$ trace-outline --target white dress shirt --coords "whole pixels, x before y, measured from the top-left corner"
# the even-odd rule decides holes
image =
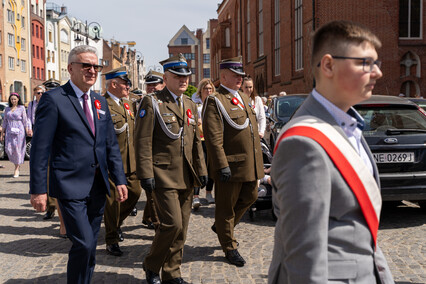
[[[70,80],[70,83],[74,91],[75,92],[78,99],[83,110],[84,110],[83,106],[84,100],[82,97],[84,94],[85,93],[81,90]],[[93,114],[92,105],[91,101],[90,90],[86,93],[88,94],[88,98],[87,102],[89,107],[90,114],[91,114],[93,120]]]

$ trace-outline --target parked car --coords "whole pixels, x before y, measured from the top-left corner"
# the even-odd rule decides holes
[[[426,110],[426,99],[420,98],[406,98],[409,100],[415,103],[421,107],[422,109]]]
[[[355,105],[355,109],[363,116],[365,123],[363,134],[372,152],[379,171],[383,201],[399,201],[406,200],[418,202],[421,207],[426,210],[426,112],[418,105],[404,98],[389,96],[373,95],[370,99]],[[280,130],[307,96],[303,95],[291,96],[274,98],[270,105],[269,118],[271,125],[270,137],[271,143],[275,142]],[[290,110],[294,112],[283,114],[279,106],[295,106]]]
[[[268,145],[273,151],[277,137],[280,132],[281,128],[288,122],[293,114],[306,98],[309,94],[293,94],[291,95],[282,96],[280,97],[276,97],[272,99],[268,106],[268,111],[266,112],[267,120],[267,124],[266,129],[264,134],[264,138]]]
[[[368,100],[363,102],[355,106],[358,112],[364,117],[365,123],[363,133],[378,166],[382,192],[382,197],[384,201],[399,201],[404,200],[417,201],[421,207],[426,209],[426,112],[416,104],[406,99],[390,96],[373,96]]]

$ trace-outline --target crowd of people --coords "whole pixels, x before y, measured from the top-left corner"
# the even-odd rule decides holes
[[[274,247],[268,283],[393,283],[392,275],[377,242],[381,203],[377,168],[359,127],[364,122],[352,106],[370,97],[375,83],[382,76],[377,50],[381,45],[380,40],[367,28],[351,22],[335,21],[323,26],[314,33],[311,65],[317,86],[282,131],[277,141],[272,165],[266,177],[260,145],[265,129],[265,100],[257,95],[252,78],[244,71],[241,57],[224,59],[219,64],[219,85],[215,86],[209,78],[201,80],[196,93],[190,98],[185,95],[191,73],[183,54],[176,55],[161,62],[165,73],[150,71],[146,77],[147,95],[130,94],[131,83],[125,68],[118,68],[104,73],[108,89],[102,96],[90,90],[101,70],[95,48],[83,45],[71,50],[68,60],[69,82],[47,91],[42,85],[34,89],[35,99],[25,111],[18,93],[10,95],[0,138],[4,140],[9,160],[15,164],[14,177],[18,177],[25,150],[25,135],[33,136],[30,160],[30,203],[39,212],[46,212],[45,219],[52,218],[56,208],[60,217],[60,235],[72,241],[67,268],[68,283],[90,283],[96,262],[96,245],[102,218],[105,223],[106,252],[115,256],[123,255],[119,245],[124,239],[121,227],[127,216],[137,214],[136,206],[143,188],[147,198],[141,223],[156,231],[150,249],[142,262],[148,283],[185,283],[180,271],[191,211],[200,208],[200,189],[205,188],[206,202],[215,204],[215,217],[211,228],[216,234],[226,260],[239,268],[246,264],[234,231],[246,211],[257,200],[259,179],[272,184],[274,210],[277,218]]]

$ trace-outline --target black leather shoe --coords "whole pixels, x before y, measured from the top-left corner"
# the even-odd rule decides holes
[[[161,282],[164,284],[187,284],[189,283],[185,281],[180,277],[178,278],[176,278],[168,280]]]
[[[43,220],[48,220],[53,218],[55,214],[55,211],[47,211],[43,218]]]
[[[119,256],[123,255],[123,253],[120,248],[118,244],[119,243],[117,243],[110,245],[106,245],[106,249],[108,254],[115,256]]]
[[[137,209],[138,208],[134,207],[130,214],[130,216],[137,216]]]
[[[124,241],[124,238],[121,228],[118,228],[117,232],[118,234],[119,241],[122,242]]]
[[[153,222],[148,222],[143,220],[142,223],[142,224],[147,225],[145,226],[149,229],[155,229],[155,224],[154,226]]]
[[[225,256],[228,261],[232,264],[237,266],[238,267],[242,267],[246,263],[242,256],[239,253],[237,249],[233,250],[231,250],[227,251]]]
[[[148,284],[160,284],[163,282],[161,282],[159,274],[158,274],[147,269],[143,266],[142,267],[146,274],[146,279]]]

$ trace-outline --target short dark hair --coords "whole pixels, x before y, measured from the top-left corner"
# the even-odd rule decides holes
[[[344,52],[347,48],[349,44],[361,44],[365,42],[369,43],[377,49],[381,48],[381,43],[377,36],[368,28],[360,24],[348,21],[333,21],[326,24],[321,27],[314,33],[312,41],[312,51],[311,64],[314,77],[317,69],[316,67],[326,53],[327,54],[346,56]]]
[[[10,107],[14,106],[13,105],[11,102],[11,98],[12,96],[16,96],[18,99],[18,105],[23,105],[23,103],[19,94],[17,93],[11,93],[8,99],[9,108]]]

